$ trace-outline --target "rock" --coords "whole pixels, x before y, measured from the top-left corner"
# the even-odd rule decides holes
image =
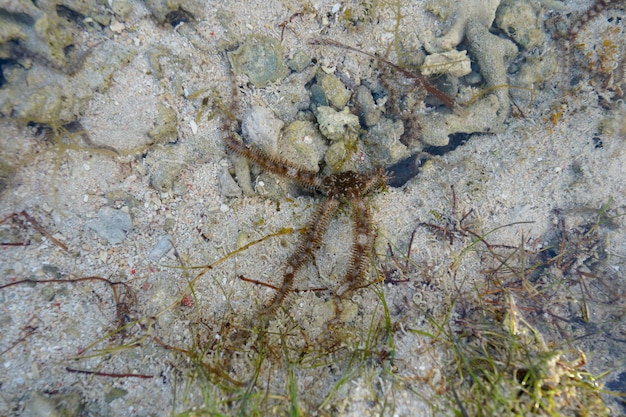
[[[0,45],[0,49],[14,51],[9,57],[16,59],[20,58],[20,50],[26,50],[29,55],[40,57],[56,68],[67,68],[68,60],[64,49],[74,43],[74,38],[71,30],[61,17],[57,15],[55,7],[46,7],[40,8],[31,2],[23,1],[9,1],[4,3],[0,7]],[[18,43],[21,48],[14,48],[9,44],[13,42]]]
[[[112,387],[105,395],[105,399],[104,397],[106,403],[110,403],[116,399],[121,398],[122,398],[128,394],[128,391],[121,388]]]
[[[152,261],[157,261],[167,254],[173,247],[172,241],[172,237],[169,235],[164,235],[159,238],[155,246],[153,247],[148,256]]]
[[[227,56],[235,74],[246,74],[252,83],[257,87],[264,87],[272,82],[279,81],[285,78],[289,71],[282,56],[283,52],[280,40],[260,35],[250,35],[242,45],[236,50],[228,53]]]
[[[284,134],[279,140],[280,155],[288,160],[298,164],[310,170],[319,171],[319,163],[328,149],[326,142],[313,122],[309,121],[302,121],[298,120],[293,122],[284,130]]]
[[[113,0],[111,3],[111,8],[114,14],[119,17],[122,21],[126,20],[130,14],[132,10],[132,4],[125,0]]]
[[[106,206],[100,209],[98,213],[98,220],[91,221],[86,223],[87,227],[93,230],[112,245],[120,243],[124,240],[127,231],[133,227],[131,215],[121,210],[114,209]]]
[[[480,17],[471,17],[464,20],[464,29],[470,52],[480,67],[480,73],[486,84],[487,89],[493,89],[492,93],[465,109],[461,109],[455,112],[442,112],[417,115],[416,120],[421,130],[421,141],[425,144],[432,146],[446,146],[449,141],[448,135],[455,133],[500,132],[504,130],[503,121],[508,116],[510,107],[507,74],[508,61],[518,54],[518,50],[514,43],[490,33],[484,15]]]
[[[344,111],[338,112],[332,108],[327,106],[318,106],[316,115],[319,125],[319,130],[325,137],[331,140],[336,141],[352,138],[356,138],[360,125],[358,117],[350,113],[347,108]]]
[[[311,98],[310,99],[312,105],[315,108],[322,106],[328,106],[329,104],[328,100],[324,91],[319,85],[313,84],[310,89],[310,94]]]
[[[306,68],[301,72],[289,74],[285,80],[281,83],[281,87],[272,94],[270,99],[267,104],[270,109],[282,120],[286,122],[290,122],[296,119],[299,112],[309,110],[311,106],[311,100],[309,86],[311,81],[315,75],[315,68],[311,66]]]
[[[41,289],[41,294],[44,299],[49,302],[51,302],[54,298],[56,296],[56,292],[54,288],[50,286],[46,286]]]
[[[231,159],[237,180],[239,186],[245,195],[249,196],[255,194],[254,190],[252,186],[252,178],[250,170],[250,165],[248,161],[245,157],[238,155],[234,154],[231,155]],[[238,140],[242,140],[236,133],[232,133],[234,134]]]
[[[110,25],[110,11],[103,1],[95,0],[70,0],[43,2],[36,2],[20,0],[5,1],[0,4],[0,58],[7,59],[19,60],[25,56],[35,57],[35,60],[42,61],[45,65],[68,72],[73,61],[69,58],[68,47],[77,43],[74,37],[75,33],[84,29],[68,19],[58,15],[60,10],[65,10],[96,22],[104,26]]]
[[[504,0],[498,9],[496,15],[495,24],[519,45],[523,48],[528,50],[542,46],[545,41],[545,35],[543,29],[543,23],[541,17],[541,11],[533,7],[532,3],[525,0]]]
[[[115,189],[104,193],[107,200],[111,205],[115,205],[116,202],[123,202],[124,205],[133,208],[139,207],[142,203],[139,199],[135,198],[132,194],[124,190],[120,189]]]
[[[322,88],[329,103],[332,106],[336,109],[340,109],[344,108],[350,98],[351,94],[344,85],[335,75],[326,73],[320,70],[316,75],[316,81],[318,86]]]
[[[60,279],[62,276],[59,266],[48,264],[47,263],[42,265],[42,270],[46,275],[48,278],[53,279]]]
[[[471,72],[471,63],[465,50],[462,51],[453,50],[434,54],[426,56],[425,61],[421,69],[422,75],[427,76],[446,74],[448,74],[453,77],[459,78],[468,74]]]
[[[172,90],[177,95],[185,95],[180,85],[180,74],[189,72],[191,68],[191,64],[189,58],[184,56],[180,56],[175,49],[169,48],[162,45],[155,45],[148,47],[145,53],[149,65],[152,71],[152,75],[159,80],[167,79],[172,85]]]
[[[284,201],[286,194],[297,195],[299,188],[293,183],[266,171],[262,171],[255,179],[254,186],[255,194],[276,201]]]
[[[112,75],[135,55],[136,51],[110,41],[97,46],[87,53],[81,67],[73,69],[76,73],[71,75],[52,69],[45,63],[36,62],[28,69],[20,65],[4,68],[6,82],[0,89],[0,112],[20,121],[39,123],[54,126],[61,126],[77,120],[78,115],[82,113],[96,92],[104,93],[108,88]]]
[[[419,114],[416,118],[421,129],[421,134],[420,141],[429,146],[446,146],[449,142],[449,135],[454,133],[499,132],[505,128],[502,124],[503,119],[500,115],[500,109],[501,105],[497,96],[491,94],[467,108],[457,113],[437,113]]]
[[[281,129],[285,123],[277,117],[272,111],[264,107],[254,106],[245,111],[242,118],[242,132],[245,139],[249,142],[254,144],[268,153],[273,154],[277,153],[277,144]]]
[[[339,318],[343,323],[348,323],[353,321],[357,317],[359,310],[359,305],[351,300],[341,300],[342,307]]]
[[[365,85],[360,85],[357,89],[355,98],[356,104],[359,110],[361,120],[365,126],[370,127],[375,125],[379,122],[382,112],[376,105],[369,89]]]
[[[441,20],[445,20],[449,18],[453,11],[454,7],[454,0],[429,0],[425,3],[424,8],[427,12],[431,13]]]
[[[240,197],[242,193],[241,189],[231,175],[226,167],[221,167],[223,168],[218,175],[218,179],[220,184],[222,196],[227,198],[234,197]]]
[[[400,142],[400,138],[404,132],[404,126],[401,120],[393,121],[386,118],[381,118],[380,122],[371,128],[362,138],[364,144],[366,145],[368,154],[372,163],[376,166],[389,166],[405,158],[409,157],[410,153],[407,147]]]
[[[331,145],[325,155],[324,159],[326,163],[328,169],[332,172],[340,172],[348,170],[353,170],[354,168],[350,163],[349,159],[351,154],[351,150],[348,145],[345,141],[337,141]]]
[[[300,50],[294,54],[292,58],[287,61],[287,66],[293,71],[298,72],[302,72],[311,62],[311,58],[304,51]]]
[[[509,106],[508,85],[506,70],[508,64],[508,60],[517,55],[518,50],[514,43],[509,40],[501,38],[490,33],[488,29],[480,21],[474,20],[470,20],[467,24],[467,36],[469,45],[469,49],[480,67],[480,71],[486,83],[486,88],[494,88],[494,92],[499,98],[503,115],[498,118],[502,120],[508,113]]]
[[[532,55],[526,56],[524,64],[520,69],[516,78],[520,86],[524,86],[532,89],[537,85],[549,79],[557,73],[561,69],[558,55],[551,54],[542,54],[540,55]],[[527,91],[521,89],[520,93],[527,94]],[[516,90],[511,90],[512,95]]]
[[[169,192],[173,190],[174,183],[178,176],[184,165],[183,163],[167,161],[163,161],[155,166],[150,174],[150,185],[156,190],[162,192]]]
[[[481,24],[486,28],[490,27],[494,21],[496,12],[501,0],[466,0],[457,2],[456,7],[456,20],[449,31],[444,36],[437,38],[431,38],[432,34],[426,30],[420,37],[425,49],[430,53],[437,53],[447,51],[456,47],[463,39],[465,35],[468,22],[472,20]]]

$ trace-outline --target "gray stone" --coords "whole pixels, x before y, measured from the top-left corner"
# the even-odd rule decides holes
[[[380,109],[378,109],[374,101],[371,92],[366,86],[362,85],[357,88],[355,100],[360,111],[360,116],[363,121],[365,126],[370,127],[376,125],[379,121],[382,113]]]
[[[446,146],[449,142],[449,134],[462,132],[466,133],[487,132],[494,133],[503,131],[504,127],[502,123],[503,119],[500,110],[501,105],[496,95],[491,94],[468,107],[457,112],[447,113],[430,113],[417,115],[416,119],[421,129],[421,142],[430,146]]]
[[[312,105],[316,107],[323,106],[328,106],[329,104],[328,100],[324,91],[319,85],[313,84],[310,89],[311,100],[310,100]]]
[[[465,51],[450,50],[445,52],[432,54],[425,57],[425,61],[421,69],[422,75],[427,76],[439,75],[444,74],[448,74],[453,77],[458,78],[466,75],[471,72],[471,63]]]
[[[464,0],[456,2],[456,20],[448,32],[443,36],[436,38],[431,38],[428,34],[433,34],[429,31],[424,31],[424,34],[419,35],[425,49],[430,53],[436,53],[450,50],[456,47],[463,39],[466,34],[467,26],[470,21],[477,22],[486,28],[490,27],[494,21],[496,12],[501,0]],[[448,15],[450,11],[445,11],[442,15]]]
[[[353,151],[349,143],[345,141],[337,141],[332,143],[325,155],[324,159],[330,172],[340,172],[355,169],[354,164],[351,163],[350,158]]]
[[[111,4],[111,8],[115,15],[119,17],[123,21],[127,19],[129,15],[132,10],[132,4],[125,0],[113,0]]]
[[[77,120],[78,115],[82,113],[97,90],[100,94],[107,90],[113,74],[137,52],[112,42],[105,42],[87,53],[81,67],[71,69],[76,72],[71,76],[36,61],[28,70],[23,66],[5,67],[4,72],[7,82],[0,89],[0,113],[24,122],[32,122],[56,126],[61,126]],[[69,72],[70,66],[67,62],[59,63],[48,63],[54,67],[61,67]]]
[[[311,62],[311,58],[304,51],[300,50],[295,53],[293,57],[286,62],[288,66],[292,71],[299,72],[303,71]]]
[[[98,220],[91,221],[86,223],[87,227],[93,230],[112,245],[120,243],[124,240],[127,231],[133,227],[131,215],[121,210],[114,209],[106,206],[100,209],[98,213]]]
[[[164,23],[173,12],[184,13],[191,17],[199,15],[203,12],[205,4],[204,0],[144,0],[144,3],[151,12],[155,19],[160,23]]]
[[[480,21],[470,20],[467,24],[467,35],[470,51],[478,63],[480,67],[481,74],[486,82],[486,87],[496,87],[496,92],[504,106],[504,102],[508,108],[508,89],[504,87],[508,85],[506,71],[508,60],[517,55],[518,50],[514,43],[509,40],[501,38],[490,33],[488,29]]]
[[[104,398],[106,403],[110,403],[119,398],[122,398],[128,394],[128,391],[124,389],[120,388],[113,387],[105,394],[105,398]]]
[[[404,131],[404,126],[401,120],[393,121],[386,118],[382,118],[379,123],[372,127],[362,138],[364,143],[367,147],[367,152],[372,163],[376,166],[389,166],[411,155],[406,146],[400,142],[400,138]]]
[[[245,157],[239,155],[233,154],[231,157],[231,159],[237,180],[237,182],[244,194],[248,196],[255,194],[254,190],[252,186],[252,176],[250,170],[250,165],[248,161]],[[238,140],[242,140],[236,133],[232,133],[234,134]]]
[[[263,87],[272,82],[279,81],[285,78],[289,71],[282,56],[283,52],[280,40],[260,35],[250,35],[242,45],[236,50],[228,53],[227,56],[235,74],[246,74],[254,85],[258,87]]]
[[[222,167],[218,177],[221,189],[221,193],[223,197],[241,197],[242,191],[235,181],[226,167]]]
[[[152,260],[157,261],[167,254],[173,247],[172,240],[172,236],[168,235],[160,236],[155,246],[153,247],[148,256]]]
[[[183,163],[166,161],[159,163],[155,166],[150,174],[150,185],[156,190],[163,192],[168,192],[172,191],[173,185],[184,165]]]

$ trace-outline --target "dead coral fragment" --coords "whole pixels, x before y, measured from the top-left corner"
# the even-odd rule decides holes
[[[465,0],[457,4],[457,11],[456,20],[454,24],[447,34],[439,38],[429,38],[428,31],[420,35],[420,39],[429,53],[435,53],[450,50],[459,45],[465,36],[467,24],[473,20],[479,22],[486,27],[490,27],[495,19],[496,12],[501,0]]]
[[[448,144],[448,135],[460,132],[468,133],[485,132],[495,133],[504,129],[503,121],[509,115],[509,102],[506,71],[507,61],[518,53],[517,48],[511,41],[494,36],[479,20],[469,20],[467,24],[466,34],[470,48],[470,51],[478,63],[487,88],[493,88],[494,92],[466,109],[462,112],[458,112],[418,115],[417,119],[422,131],[421,141],[427,145],[436,146],[444,146]]]
[[[545,41],[545,35],[539,6],[523,0],[505,0],[500,6],[497,11],[495,23],[502,30],[519,45],[526,50],[530,50],[541,46]]]
[[[442,74],[447,74],[457,78],[467,75],[471,72],[471,64],[466,51],[460,51],[452,50],[446,52],[428,55],[425,60],[424,64],[421,69],[422,75],[427,76]]]

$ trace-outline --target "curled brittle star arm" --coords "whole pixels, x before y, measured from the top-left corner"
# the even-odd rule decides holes
[[[331,219],[339,205],[339,200],[332,198],[325,198],[319,205],[311,222],[306,229],[296,250],[288,260],[284,272],[282,284],[273,298],[265,307],[263,313],[268,314],[274,311],[292,289],[295,275],[306,263],[313,260],[314,252],[320,248],[324,234],[328,228]]]

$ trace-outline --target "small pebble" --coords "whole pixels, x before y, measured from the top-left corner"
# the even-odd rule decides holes
[[[172,242],[172,238],[170,235],[166,235],[160,237],[157,243],[153,248],[149,254],[148,257],[153,260],[158,260],[165,256],[173,247]]]
[[[126,236],[126,232],[133,227],[131,216],[122,210],[118,210],[105,206],[98,211],[98,220],[87,222],[86,226],[95,231],[103,238],[107,240],[111,244],[117,244],[122,242]]]
[[[125,28],[125,27],[124,23],[120,22],[116,21],[118,20],[113,19],[112,24],[111,22],[110,28],[113,32],[117,33],[121,33]]]

